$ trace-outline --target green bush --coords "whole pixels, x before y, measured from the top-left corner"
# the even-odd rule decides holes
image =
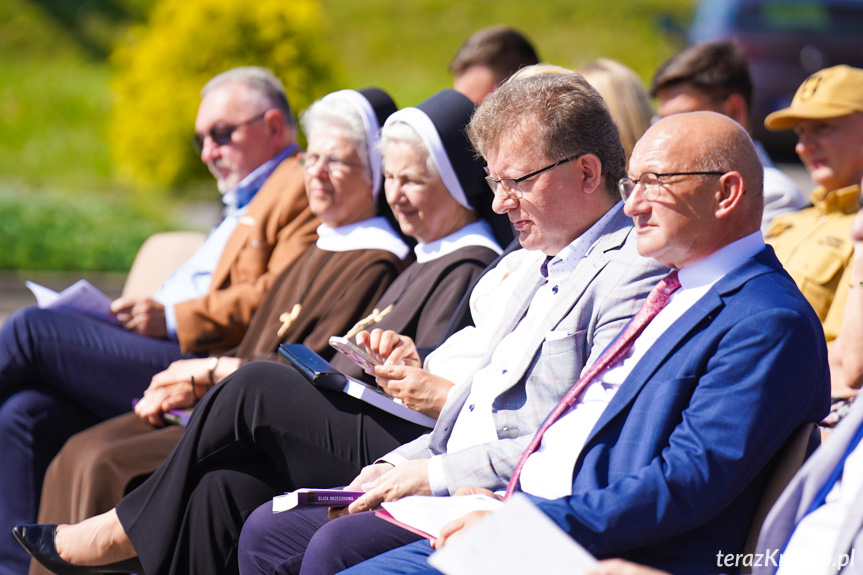
[[[0,246],[0,269],[39,270],[127,271],[139,247],[149,235],[168,228],[161,218],[127,201],[112,201],[103,195],[90,197],[79,195],[70,196],[43,192],[35,194],[31,190],[18,189],[0,192]]]
[[[116,99],[108,128],[112,156],[121,176],[142,184],[178,188],[193,180],[209,177],[189,144],[202,86],[217,73],[236,66],[259,65],[270,68],[284,82],[293,110],[300,110],[336,86],[337,67],[329,46],[323,42],[317,0],[257,0],[251,3],[232,0],[161,0],[154,6],[149,25],[131,30],[132,40],[115,51],[111,61],[117,71],[111,84]]]

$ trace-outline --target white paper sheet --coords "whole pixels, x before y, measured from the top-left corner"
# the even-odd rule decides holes
[[[381,503],[382,507],[397,520],[431,535],[437,537],[444,525],[474,511],[492,511],[500,508],[504,505],[500,500],[486,495],[477,494],[472,495],[445,497],[417,496],[409,496],[396,501]]]
[[[116,317],[110,311],[111,299],[88,281],[83,279],[59,293],[46,287],[31,281],[26,281],[25,285],[29,288],[36,298],[38,307],[46,309],[62,309],[71,310],[86,314],[110,323],[117,323]]]
[[[478,573],[494,573],[498,575],[523,575],[527,573],[540,573],[544,575],[577,575],[587,572],[596,566],[597,561],[590,553],[562,530],[524,496],[516,494],[498,510],[486,516],[483,520],[452,539],[443,548],[430,555],[429,563],[446,575],[474,575]]]

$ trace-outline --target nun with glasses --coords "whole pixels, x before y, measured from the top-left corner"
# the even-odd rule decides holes
[[[345,484],[379,456],[428,430],[338,392],[323,391],[309,384],[295,369],[281,363],[252,361],[219,383],[200,401],[177,447],[155,473],[110,511],[73,526],[38,525],[16,527],[16,538],[45,566],[63,573],[119,572],[174,573],[237,573],[239,532],[248,514],[277,495],[304,486],[326,487]],[[500,242],[507,243],[512,235],[506,219],[491,216],[491,193],[483,179],[482,163],[475,155],[463,131],[473,111],[473,103],[449,89],[414,107],[394,113],[386,122],[382,135],[383,164],[386,198],[403,233],[416,239],[416,261],[400,274],[361,325],[412,334],[418,345],[436,345],[468,284],[500,253]],[[312,139],[304,160],[308,173],[345,159],[336,148],[317,150]],[[357,370],[351,362],[337,357],[333,364],[344,371]]]

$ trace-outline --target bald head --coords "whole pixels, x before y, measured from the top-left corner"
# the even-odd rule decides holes
[[[755,227],[760,226],[763,203],[763,169],[751,138],[741,125],[722,114],[704,111],[673,115],[663,119],[651,127],[645,135],[652,134],[669,149],[669,156],[679,158],[686,167],[686,171],[738,171],[745,185],[745,197],[746,211]]]
[[[651,126],[634,148],[629,170],[630,178],[637,180],[647,173],[662,174],[681,174],[663,176],[653,190],[644,190],[641,185],[627,198],[626,211],[634,219],[639,236],[639,251],[644,255],[654,257],[667,265],[678,268],[698,260],[759,229],[763,207],[763,170],[751,139],[740,125],[724,115],[711,112],[694,112],[669,116]]]

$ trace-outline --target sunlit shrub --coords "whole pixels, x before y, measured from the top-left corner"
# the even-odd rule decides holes
[[[115,103],[112,110],[109,131],[112,158],[121,176],[141,184],[179,188],[192,180],[208,177],[190,144],[201,88],[213,75],[236,66],[257,65],[268,67],[283,81],[294,112],[306,107],[314,100],[335,88],[338,68],[323,38],[317,0],[256,0],[250,3],[231,0],[159,0],[154,8],[149,24],[132,30],[131,40],[117,49],[112,57],[115,73],[111,84]]]

